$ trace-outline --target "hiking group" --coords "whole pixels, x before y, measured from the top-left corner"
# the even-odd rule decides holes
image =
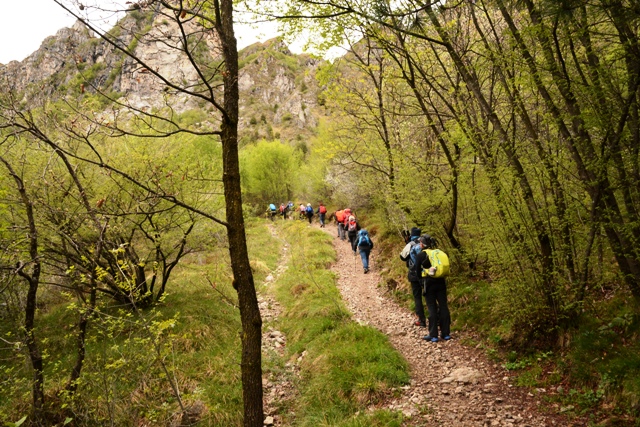
[[[425,298],[428,312],[428,334],[422,339],[435,343],[440,339],[447,340],[451,339],[450,332],[451,320],[447,302],[447,295],[446,278],[449,274],[449,260],[447,255],[437,247],[436,239],[427,234],[421,234],[421,229],[414,227],[405,238],[407,242],[400,254],[400,259],[406,263],[408,270],[408,279],[411,285],[414,300],[416,320],[415,325],[421,327],[427,327],[423,298]]]
[[[354,255],[360,254],[364,273],[366,275],[369,271],[369,265],[370,253],[374,246],[373,242],[366,229],[362,229],[350,208],[345,209],[336,211],[329,217],[335,219],[339,238],[343,241],[349,241],[350,246]]]
[[[422,338],[431,342],[451,339],[450,332],[451,319],[447,301],[447,293],[446,278],[449,274],[449,258],[442,250],[438,249],[436,239],[427,234],[421,234],[421,228],[413,227],[410,232],[403,232],[406,244],[400,254],[401,260],[405,262],[408,270],[407,277],[410,283],[414,300],[416,320],[414,326],[427,327],[428,321],[428,334]],[[348,241],[354,256],[360,254],[364,275],[369,272],[370,253],[374,246],[373,242],[367,230],[361,227],[351,209],[346,208],[332,213],[329,218],[336,221],[338,238],[343,241]],[[320,203],[318,208],[315,212],[310,203],[301,203],[297,209],[300,219],[307,219],[311,225],[314,214],[318,214],[320,227],[324,228],[327,210],[324,204]],[[279,211],[283,218],[287,220],[287,212],[293,212],[294,204],[290,201],[287,205],[281,204]],[[267,211],[272,221],[279,212],[274,204],[270,204]],[[425,313],[425,307],[423,303],[425,297],[428,319]]]
[[[311,225],[314,214],[318,214],[320,225],[323,229],[325,226],[325,219],[327,210],[324,204],[321,201],[318,208],[315,212],[310,202],[306,204],[300,203],[298,208],[296,209],[293,202],[290,201],[287,204],[281,203],[278,209],[274,203],[268,205],[267,212],[268,217],[273,221],[277,215],[281,216],[283,220],[289,219],[293,219],[293,213],[298,211],[298,218],[302,220],[307,220]]]

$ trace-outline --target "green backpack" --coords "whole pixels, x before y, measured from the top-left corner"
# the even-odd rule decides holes
[[[443,278],[448,276],[450,271],[450,264],[448,256],[442,251],[438,249],[425,249],[431,265],[432,267],[428,270],[422,269],[422,277],[426,277]]]

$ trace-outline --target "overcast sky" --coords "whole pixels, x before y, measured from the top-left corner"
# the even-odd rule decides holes
[[[52,0],[0,0],[1,9],[0,18],[0,63],[5,64],[13,60],[21,61],[39,48],[43,40],[47,37],[55,34],[59,29],[72,26],[76,20]],[[262,24],[259,30],[244,27],[236,30],[239,49],[257,41],[263,41],[276,36],[275,26]],[[114,4],[123,2],[126,0],[84,0],[83,4],[87,5],[100,3],[115,10]],[[106,14],[103,18],[109,18]]]

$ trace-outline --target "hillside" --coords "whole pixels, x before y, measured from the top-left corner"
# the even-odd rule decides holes
[[[0,78],[7,87],[26,101],[35,103],[41,99],[53,100],[66,96],[82,97],[100,92],[134,108],[144,111],[163,108],[168,104],[178,113],[203,107],[183,94],[176,94],[153,74],[152,70],[177,81],[196,82],[197,76],[186,55],[178,55],[173,47],[139,42],[143,34],[156,38],[176,30],[162,15],[149,12],[131,11],[111,31],[123,44],[134,48],[133,53],[148,66],[141,67],[78,22],[73,27],[60,29],[55,35],[44,40],[40,48],[21,62],[15,61],[0,66]],[[311,135],[323,110],[318,101],[319,87],[314,74],[325,61],[306,55],[292,54],[284,43],[276,38],[263,43],[257,43],[239,51],[240,79],[240,142],[245,143],[264,138],[298,142]],[[213,61],[217,61],[217,43],[211,34],[205,32],[206,44]]]

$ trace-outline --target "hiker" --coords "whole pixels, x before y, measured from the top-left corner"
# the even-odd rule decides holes
[[[279,208],[280,212],[280,216],[281,215],[283,220],[286,220],[287,218],[287,214],[289,209],[288,205],[286,205],[283,203],[282,202]]]
[[[360,253],[365,275],[369,272],[369,259],[370,253],[374,246],[374,245],[366,229],[362,229],[358,232],[358,236],[356,245]]]
[[[438,325],[440,329],[440,338],[446,340],[451,339],[450,334],[450,325],[451,321],[447,301],[446,279],[443,277],[435,277],[431,275],[434,271],[430,258],[426,250],[436,250],[437,243],[435,239],[428,235],[424,235],[419,238],[419,245],[422,250],[417,256],[414,268],[414,273],[417,277],[421,277],[429,314],[428,322],[429,334],[422,338],[427,341],[436,342],[439,340],[438,335]],[[423,276],[423,271],[429,273]],[[447,271],[448,269],[448,260],[447,262]]]
[[[308,219],[310,225],[312,222],[312,218],[314,214],[314,211],[310,203],[307,203],[307,205],[305,209],[306,216]]]
[[[322,202],[320,202],[318,209],[316,212],[319,215],[320,227],[323,228],[325,227],[325,217],[327,212],[326,208]]]
[[[272,221],[274,221],[274,219],[278,212],[276,207],[275,204],[271,203],[268,207],[267,210],[267,214],[271,220]]]
[[[292,213],[288,216],[292,219],[294,219],[293,217],[293,213],[295,210],[295,206],[293,202],[291,201],[289,201],[287,205],[287,212],[290,213]]]
[[[334,214],[337,224],[337,228],[338,236],[343,242],[346,238],[346,234],[345,232],[344,223],[345,217],[344,210],[339,210],[334,213]]]
[[[344,232],[347,237],[347,231],[349,218],[352,214],[352,212],[350,208],[345,208],[343,214],[343,222],[342,220],[343,228]],[[351,241],[349,241],[350,243],[351,245]]]
[[[303,220],[304,219],[306,218],[306,208],[304,204],[302,202],[299,207],[299,219]]]
[[[354,255],[356,254],[357,245],[356,247],[358,231],[360,230],[360,226],[353,215],[349,215],[347,222],[347,236],[351,245]]]
[[[426,326],[426,320],[423,302],[422,288],[421,281],[421,277],[415,275],[414,268],[417,254],[422,250],[419,246],[419,240],[421,233],[421,228],[413,227],[410,232],[407,232],[403,237],[408,241],[400,254],[400,259],[406,263],[408,271],[407,277],[410,283],[414,299],[415,313],[417,319],[414,323],[415,326],[424,327]]]

